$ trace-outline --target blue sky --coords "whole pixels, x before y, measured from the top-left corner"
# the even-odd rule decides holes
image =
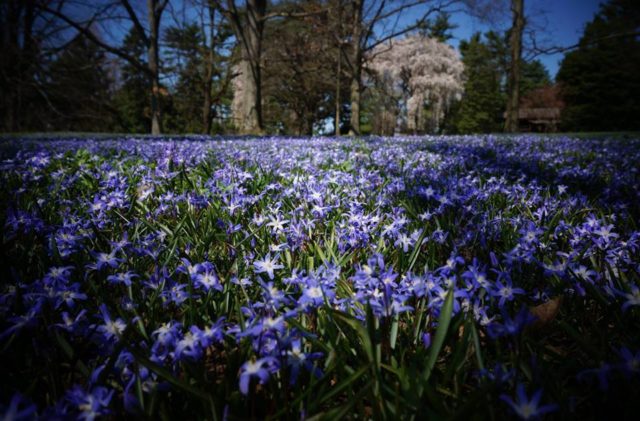
[[[548,46],[567,46],[577,44],[585,26],[594,16],[599,8],[600,0],[525,0],[525,7],[527,15],[529,15],[533,25],[540,28],[537,32],[538,43],[542,43]],[[456,47],[460,39],[467,39],[476,31],[485,31],[491,28],[487,25],[479,22],[463,14],[457,14],[452,17],[452,22],[459,26],[453,32],[455,39],[450,42]],[[563,54],[538,56],[538,59],[543,62],[549,71],[552,78],[554,78],[558,70]],[[500,26],[503,30],[510,25],[510,18],[507,11],[506,15],[508,17]]]

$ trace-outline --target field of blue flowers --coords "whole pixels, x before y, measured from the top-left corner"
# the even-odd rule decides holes
[[[0,140],[0,216],[3,228],[0,255],[0,419],[132,418],[169,419],[413,419],[593,418],[638,419],[640,398],[640,140],[470,136],[351,139],[212,139],[198,138],[28,139]]]

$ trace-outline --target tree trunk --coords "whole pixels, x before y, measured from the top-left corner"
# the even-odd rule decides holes
[[[238,65],[238,84],[242,89],[237,89],[234,95],[240,95],[240,98],[234,98],[234,102],[238,105],[234,110],[236,114],[235,118],[238,125],[239,134],[260,134],[262,131],[261,123],[258,110],[259,106],[257,100],[259,96],[258,92],[258,86],[256,83],[251,64],[249,60],[243,58]]]
[[[202,134],[208,135],[211,133],[212,123],[212,111],[211,113],[212,101],[211,94],[212,84],[210,70],[210,66],[211,65],[207,64],[207,72],[208,78],[205,82],[202,115]]]
[[[212,120],[212,82],[214,63],[214,52],[215,46],[214,39],[215,33],[214,29],[215,13],[215,6],[212,0],[208,1],[209,25],[209,33],[210,43],[207,47],[206,67],[205,76],[204,93],[202,115],[202,133],[208,136],[211,132]]]
[[[360,100],[361,86],[360,77],[358,71],[358,75],[353,77],[351,81],[350,89],[351,111],[351,116],[350,123],[351,127],[350,131],[350,135],[360,135]]]
[[[24,14],[24,21],[22,49],[19,59],[19,66],[18,101],[17,110],[24,110],[24,105],[29,106],[24,102],[25,91],[27,91],[27,86],[34,78],[34,67],[37,66],[37,58],[36,45],[33,38],[33,26],[35,18],[35,4],[33,0],[22,1],[25,7]],[[20,119],[16,121],[20,124]]]
[[[524,11],[524,0],[512,0],[511,5],[513,20],[509,42],[511,55],[511,65],[509,70],[508,95],[507,109],[505,127],[506,132],[514,133],[518,131],[519,101],[520,67],[521,61],[522,39],[522,35],[525,24]]]
[[[160,100],[161,92],[160,93],[159,71],[158,33],[161,11],[157,11],[157,0],[148,0],[147,2],[149,23],[150,29],[148,51],[148,66],[152,84],[151,99],[151,122],[152,124],[151,131],[154,136],[162,133],[162,124]]]
[[[241,19],[233,1],[229,0],[233,29],[240,44],[241,56],[239,67],[239,81],[242,97],[236,101],[237,107],[234,111],[239,115],[235,116],[241,134],[264,134],[262,114],[261,69],[262,43],[264,24],[264,18],[266,11],[266,0],[248,0],[246,6],[246,19]]]
[[[338,0],[337,5],[336,24],[336,32],[338,35],[337,64],[336,81],[335,106],[335,136],[341,136],[341,130],[340,124],[341,120],[341,87],[342,65],[342,9],[340,0]]]
[[[362,22],[363,0],[356,0],[353,2],[354,12],[354,16],[352,32],[352,42],[353,54],[350,90],[351,112],[350,124],[351,123],[350,135],[360,135],[360,109],[362,60]]]
[[[307,113],[307,116],[305,120],[305,132],[304,134],[308,136],[312,136],[313,134],[313,125],[314,121],[313,114],[311,113]]]
[[[340,136],[341,134],[340,126],[341,112],[341,65],[342,59],[341,57],[342,53],[342,49],[340,45],[338,48],[338,58],[336,80],[335,108],[335,136]]]

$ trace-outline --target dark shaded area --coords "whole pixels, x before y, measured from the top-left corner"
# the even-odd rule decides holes
[[[586,27],[578,48],[567,53],[556,78],[561,87],[566,106],[562,114],[561,128],[568,131],[635,130],[640,129],[640,44],[640,3],[633,0],[614,0],[602,5],[598,14]]]

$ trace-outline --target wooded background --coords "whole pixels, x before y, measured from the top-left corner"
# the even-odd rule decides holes
[[[269,2],[265,0],[167,0],[127,1],[3,0],[0,4],[0,130],[4,132],[63,131],[138,133],[267,134],[306,135],[316,134],[482,133],[538,130],[595,131],[639,130],[640,124],[640,3],[633,0],[608,0],[588,25],[576,46],[540,45],[536,42],[543,29],[525,14],[524,0],[483,1],[479,0],[293,0]],[[505,29],[495,28],[460,42],[458,51],[449,44],[452,27],[450,16],[463,12],[482,22],[509,21]],[[554,81],[538,57],[557,52],[566,53]]]

